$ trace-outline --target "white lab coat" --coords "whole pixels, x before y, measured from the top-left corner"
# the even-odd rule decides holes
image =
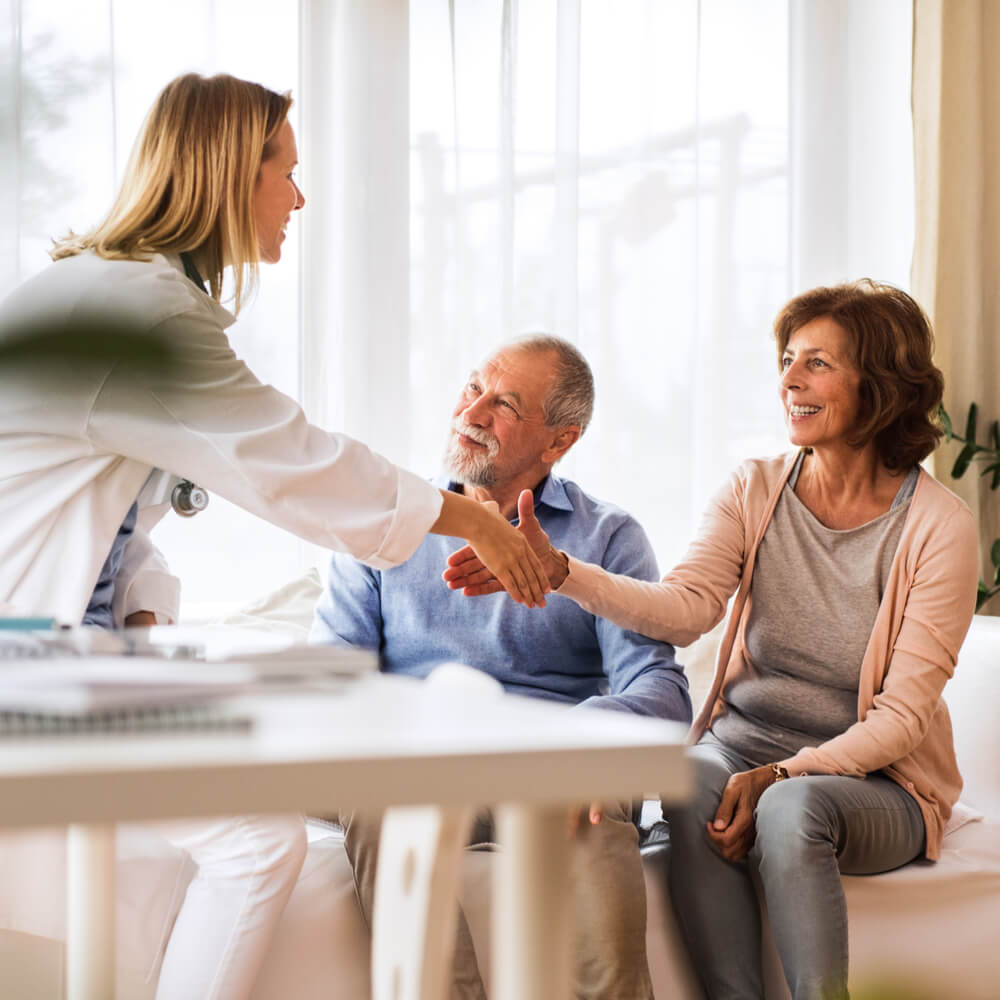
[[[166,338],[177,352],[177,362],[164,369],[134,360],[79,362],[57,357],[0,364],[0,607],[79,623],[115,536],[128,509],[157,468],[187,479],[314,543],[351,554],[377,569],[399,564],[413,553],[440,512],[441,496],[434,487],[347,437],[309,425],[296,402],[260,382],[231,350],[225,331],[235,318],[185,277],[179,258],[155,254],[150,261],[108,261],[87,253],[58,261],[14,291],[0,307],[0,338],[21,336],[40,322],[69,330],[115,318],[133,333]],[[169,574],[144,534],[166,508],[160,497],[141,497],[138,529],[116,599],[116,618],[143,607],[163,614],[172,601]]]

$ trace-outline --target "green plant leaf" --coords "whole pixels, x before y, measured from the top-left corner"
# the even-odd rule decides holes
[[[944,432],[946,442],[950,442],[953,437],[953,428],[951,420],[943,404],[939,404],[938,413],[938,417]]]
[[[979,448],[974,442],[968,441],[963,447],[957,458],[951,471],[951,477],[955,479],[961,478],[967,470],[972,460]]]
[[[981,476],[985,476],[991,473],[993,474],[993,478],[990,484],[990,490],[996,490],[1000,484],[1000,461],[996,461],[986,466],[981,472]]]
[[[1000,421],[994,419],[990,425],[988,435],[991,449],[995,452],[997,457],[1000,458]]]
[[[967,443],[975,443],[977,432],[978,406],[974,401],[969,408],[966,426],[966,433],[965,435]]]
[[[992,595],[991,591],[987,588],[983,582],[979,581],[977,593],[976,609],[977,613],[985,602],[989,600]]]
[[[1000,538],[997,538],[992,545],[990,554],[992,565],[1000,570]]]

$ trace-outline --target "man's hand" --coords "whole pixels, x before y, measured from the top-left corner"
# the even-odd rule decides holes
[[[588,806],[570,809],[568,833],[570,838],[575,838],[579,833],[585,835],[588,827],[598,825],[603,819],[605,808],[602,802],[592,802]]]
[[[554,589],[561,585],[569,571],[565,559],[552,545],[534,513],[534,498],[531,490],[523,490],[518,499],[519,530],[540,561],[550,586]],[[462,589],[466,596],[481,596],[498,592],[505,589],[476,556],[470,545],[450,555],[443,578],[451,589]]]
[[[486,575],[496,584],[495,590],[506,590],[513,599],[529,607],[545,607],[544,595],[550,588],[541,562],[526,538],[499,511],[495,501],[484,505],[452,491],[442,490],[442,506],[438,517],[429,530],[433,533],[466,538],[469,542],[467,549]]]
[[[706,825],[709,838],[721,856],[727,860],[734,862],[744,859],[754,844],[756,835],[754,816],[755,809],[761,795],[775,780],[775,774],[768,765],[732,775],[726,785],[714,819]]]

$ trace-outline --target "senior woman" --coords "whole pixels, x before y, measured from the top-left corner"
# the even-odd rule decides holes
[[[938,858],[943,830],[961,789],[948,714],[941,697],[974,612],[977,572],[977,533],[968,507],[919,467],[941,434],[932,421],[942,395],[942,376],[933,363],[930,323],[912,298],[890,285],[862,282],[809,291],[788,303],[775,320],[782,402],[793,454],[743,463],[713,500],[685,557],[658,585],[617,577],[551,549],[526,504],[521,507],[523,530],[544,557],[553,587],[594,613],[648,635],[685,646],[718,623],[735,595],[709,695],[691,730],[698,786],[693,806],[670,813],[670,894],[696,970],[710,998],[759,998],[764,995],[760,951],[760,916],[751,871],[758,873],[786,979],[796,1000],[847,997],[848,919],[839,875],[881,873],[919,857]],[[497,588],[467,552],[456,554],[445,577],[474,594]]]
[[[220,304],[227,270],[236,312],[256,280],[259,261],[278,261],[290,216],[305,204],[293,177],[297,156],[287,96],[230,76],[190,75],[173,80],[158,96],[146,120],[111,211],[94,229],[56,244],[53,264],[14,291],[0,307],[0,343],[16,344],[0,368],[0,610],[109,627],[175,619],[178,587],[145,534],[165,511],[178,478],[189,480],[314,543],[349,553],[379,569],[407,560],[428,532],[466,537],[524,603],[543,603],[547,582],[530,545],[499,514],[454,493],[440,491],[346,437],[311,426],[293,401],[258,381],[233,351],[225,333],[236,317]],[[190,850],[199,865],[167,947],[157,995],[161,998],[246,998],[305,855],[302,817],[247,817],[169,827],[169,837]],[[119,340],[97,337],[61,356],[39,356],[53,329],[62,333],[61,345],[112,327]],[[152,348],[166,348],[169,363],[151,363]],[[151,349],[134,351],[136,337]]]

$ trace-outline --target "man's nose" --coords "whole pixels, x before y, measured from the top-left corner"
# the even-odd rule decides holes
[[[478,426],[484,427],[488,425],[490,418],[490,408],[486,402],[484,396],[480,395],[471,401],[469,403],[463,411],[462,415],[466,422]]]

